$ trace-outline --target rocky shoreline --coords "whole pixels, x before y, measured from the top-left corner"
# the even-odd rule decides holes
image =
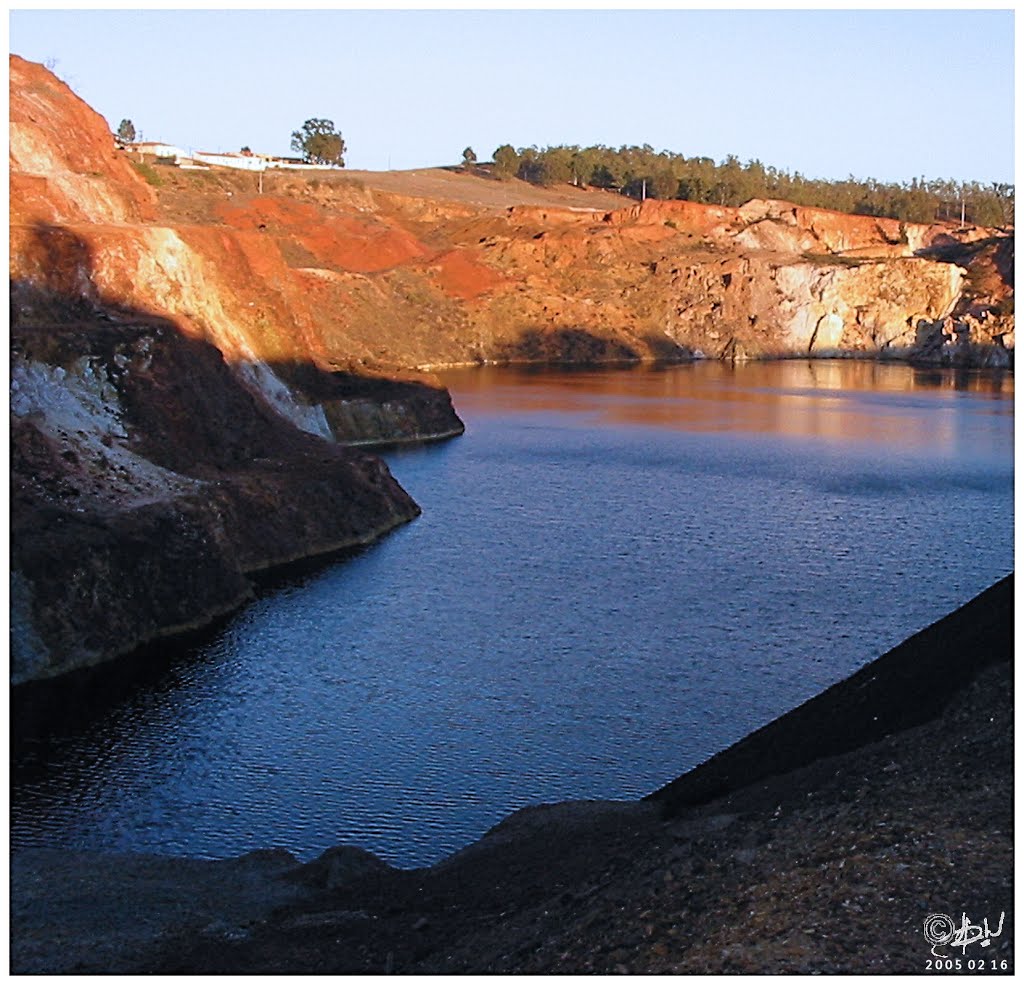
[[[360,849],[340,847],[305,865],[279,849],[219,862],[32,849],[13,853],[11,871],[11,964],[18,973],[922,973],[937,959],[982,962],[989,973],[1013,971],[1013,576],[1009,577],[835,686],[639,803],[573,802],[518,811],[476,843],[429,869],[398,871]],[[1001,926],[986,947],[928,943],[924,919],[937,912]]]
[[[252,391],[214,345],[186,336],[175,323],[154,317],[128,317],[12,327],[11,524],[12,552],[11,683],[45,679],[111,659],[155,639],[207,623],[252,597],[251,573],[367,543],[420,514],[418,507],[377,457],[344,445],[344,437],[310,433]],[[447,391],[421,382],[365,378],[357,380],[308,368],[291,369],[308,392],[316,386],[320,412],[350,400],[372,405],[362,436],[380,441],[429,438],[461,431]]]
[[[698,362],[765,363],[794,361],[807,362],[824,362],[836,360],[902,364],[918,368],[966,370],[987,370],[995,373],[1014,372],[1014,351],[992,345],[968,345],[962,351],[950,346],[929,354],[912,348],[900,349],[885,348],[872,351],[836,349],[807,352],[792,351],[722,359],[690,354],[667,357],[645,357],[596,359],[584,362],[554,358],[534,359],[479,360],[470,362],[432,363],[415,366],[416,371],[430,374],[458,370],[481,368],[513,368],[529,367],[557,369],[568,366],[583,368],[600,368],[685,365]]]

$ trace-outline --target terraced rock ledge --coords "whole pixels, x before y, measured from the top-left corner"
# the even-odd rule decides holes
[[[397,871],[363,850],[340,847],[305,865],[278,849],[220,862],[27,849],[13,854],[11,870],[11,970],[16,973],[742,973],[925,973],[937,957],[1008,974],[1014,969],[1013,854],[1013,575],[850,677],[640,802],[572,802],[519,810],[478,842],[429,869]],[[990,923],[991,940],[961,948],[926,941],[923,924],[932,913]]]

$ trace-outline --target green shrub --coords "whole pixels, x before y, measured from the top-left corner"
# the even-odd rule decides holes
[[[132,165],[138,174],[140,174],[152,187],[160,187],[164,184],[162,179],[151,165],[141,162],[131,161]]]

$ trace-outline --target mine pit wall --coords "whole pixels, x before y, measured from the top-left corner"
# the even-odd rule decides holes
[[[747,358],[814,355],[824,352],[842,351],[870,356],[889,350],[909,349],[916,341],[918,324],[945,318],[960,298],[964,272],[957,266],[912,258],[851,264],[799,262],[783,263],[762,255],[728,259],[719,264],[659,264],[656,272],[668,300],[663,333],[679,346],[698,351],[710,358]]]
[[[915,255],[916,245],[951,236],[949,230],[789,207],[782,203],[750,203],[771,214],[744,226],[746,209],[713,209],[688,203],[646,203],[605,215],[513,208],[504,219],[473,227],[472,235],[486,231],[475,248],[477,259],[503,272],[505,278],[458,305],[455,311],[437,309],[438,323],[427,352],[418,343],[403,350],[414,365],[638,360],[707,358],[744,359],[854,355],[946,363],[1006,366],[1012,361],[1012,318],[991,317],[990,304],[969,301],[969,270],[955,262]],[[950,318],[940,331],[940,345],[920,349],[921,338]],[[964,230],[964,242],[994,231]],[[965,317],[972,303],[980,310],[978,319]]]
[[[645,299],[620,319],[613,306],[595,299],[547,299],[547,310],[558,312],[559,325],[544,324],[547,312],[535,314],[538,327],[523,332],[531,341],[530,347],[497,345],[486,351],[489,362],[574,361],[580,354],[579,334],[592,336],[591,355],[594,361],[707,358],[731,361],[754,359],[851,357],[893,359],[929,364],[1005,368],[1013,366],[1013,320],[992,316],[985,310],[972,317],[964,291],[966,271],[957,265],[917,258],[811,261],[791,258],[788,262],[763,254],[729,257],[716,264],[671,259],[657,263],[649,283],[638,283],[631,290]],[[475,329],[482,339],[499,335],[482,317]]]
[[[433,257],[414,254],[396,265],[367,273],[293,266],[286,255],[295,245],[290,237],[230,227],[103,224],[11,224],[12,277],[51,294],[82,299],[97,307],[170,315],[190,335],[208,339],[239,369],[243,380],[301,428],[324,436],[336,421],[338,439],[355,442],[397,440],[459,433],[454,414],[434,428],[409,426],[408,415],[421,407],[369,411],[364,402],[330,412],[277,373],[275,366],[311,364],[327,372],[505,362],[605,361],[706,358],[736,359],[852,353],[1007,366],[1013,335],[997,320],[959,320],[967,271],[955,263],[907,255],[909,245],[870,240],[883,221],[851,216],[853,232],[806,217],[807,229],[778,216],[778,203],[759,203],[769,216],[743,226],[741,210],[704,210],[687,202],[646,204],[607,215],[516,209],[486,228],[498,230],[483,247],[460,246]],[[662,214],[708,227],[706,240],[693,245]],[[327,215],[325,237],[338,248],[340,234]],[[827,252],[842,245],[857,251],[856,256]]]
[[[12,331],[11,388],[11,679],[16,685],[107,660],[155,638],[202,625],[250,597],[250,572],[367,543],[420,512],[380,459],[324,440],[295,428],[244,385],[213,344],[187,336],[170,320],[129,323],[110,322],[15,326]]]
[[[824,251],[828,242],[774,219],[761,219],[755,227],[715,228],[731,247],[676,248],[668,226],[625,226],[618,212],[605,219],[572,212],[570,221],[513,208],[490,253],[461,248],[371,273],[293,267],[286,258],[290,239],[219,226],[12,224],[12,277],[47,293],[86,300],[95,307],[159,313],[173,317],[186,333],[209,340],[238,368],[244,381],[301,428],[324,436],[335,423],[339,440],[355,442],[441,437],[461,429],[453,414],[436,427],[410,427],[408,416],[424,406],[369,411],[364,402],[330,412],[276,372],[280,365],[312,364],[327,372],[509,362],[605,361],[701,358],[737,359],[850,354],[894,356],[938,362],[1008,365],[1013,335],[998,320],[960,319],[967,273],[959,264],[906,255],[870,256],[734,248],[743,235],[791,249],[802,245]],[[867,234],[834,236],[835,245],[866,242]],[[655,259],[641,262],[630,250],[653,251]],[[875,253],[908,248],[874,244]],[[634,210],[649,220],[654,210],[645,205]],[[531,232],[542,219],[556,225]]]
[[[413,444],[446,439],[464,434],[464,424],[445,412],[445,405],[451,409],[450,398],[442,399],[439,395],[429,402],[413,399],[380,400],[368,399],[342,399],[329,402],[323,407],[331,432],[337,440],[349,447],[384,447],[402,444]]]
[[[169,316],[186,336],[212,342],[234,369],[240,381],[299,429],[350,445],[435,440],[461,433],[463,428],[443,387],[429,380],[403,386],[406,399],[394,400],[388,380],[379,373],[369,378],[375,392],[350,401],[339,383],[325,402],[286,378],[288,367],[312,366],[328,377],[333,367],[352,363],[326,346],[316,330],[317,315],[290,281],[292,273],[270,241],[260,242],[260,268],[251,265],[246,235],[197,227],[180,230],[151,226],[12,226],[12,305],[17,323],[28,325],[60,316],[60,307],[78,306],[83,312],[116,321],[144,314]]]
[[[173,316],[186,333],[212,341],[233,365],[254,367],[242,377],[297,423],[320,434],[333,418],[347,441],[379,440],[393,416],[398,440],[408,437],[408,411],[320,410],[277,369],[294,363],[348,373],[486,362],[802,356],[834,352],[894,355],[935,362],[989,361],[1006,365],[1013,342],[1012,317],[987,320],[984,302],[971,315],[958,253],[970,260],[968,245],[1002,237],[1012,253],[1012,233],[844,214],[771,200],[755,200],[737,208],[650,199],[609,212],[597,209],[514,205],[504,210],[390,194],[352,182],[289,177],[274,194],[192,183],[192,211],[175,210],[172,195],[147,183],[113,142],[106,122],[45,68],[11,56],[11,275],[133,311]],[[1012,272],[995,291],[1012,297]],[[460,426],[451,419],[433,433],[448,434]],[[356,434],[360,420],[371,433]],[[939,259],[936,246],[953,252]]]
[[[379,460],[341,446],[432,440],[463,431],[444,387],[410,369],[489,362],[606,362],[700,358],[741,359],[857,353],[942,363],[1007,365],[1012,355],[1012,236],[1002,235],[1010,256],[983,269],[969,244],[998,238],[992,230],[952,230],[758,201],[736,209],[649,200],[615,211],[514,206],[502,212],[334,186],[323,202],[308,181],[294,181],[278,196],[231,193],[218,186],[194,207],[206,220],[180,221],[114,144],[105,121],[44,68],[11,56],[12,678],[21,682],[94,662],[231,609],[250,592],[247,572],[366,541],[419,512]],[[947,252],[927,259],[914,255],[938,244]]]

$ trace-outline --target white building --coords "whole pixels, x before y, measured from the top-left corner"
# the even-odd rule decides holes
[[[259,171],[266,170],[264,160],[259,156],[236,153],[212,153],[196,151],[191,156],[192,160],[198,163],[215,166],[250,171]]]
[[[268,155],[238,152],[219,152],[215,153],[198,151],[189,153],[176,146],[154,141],[120,144],[128,151],[159,158],[172,160],[175,165],[191,169],[217,167],[256,172],[273,169],[320,170],[336,170],[332,165],[308,164],[297,158],[285,158]]]
[[[128,144],[124,144],[126,149],[140,154],[166,158],[173,158],[177,160],[188,156],[185,151],[178,147],[161,142],[148,141]]]

